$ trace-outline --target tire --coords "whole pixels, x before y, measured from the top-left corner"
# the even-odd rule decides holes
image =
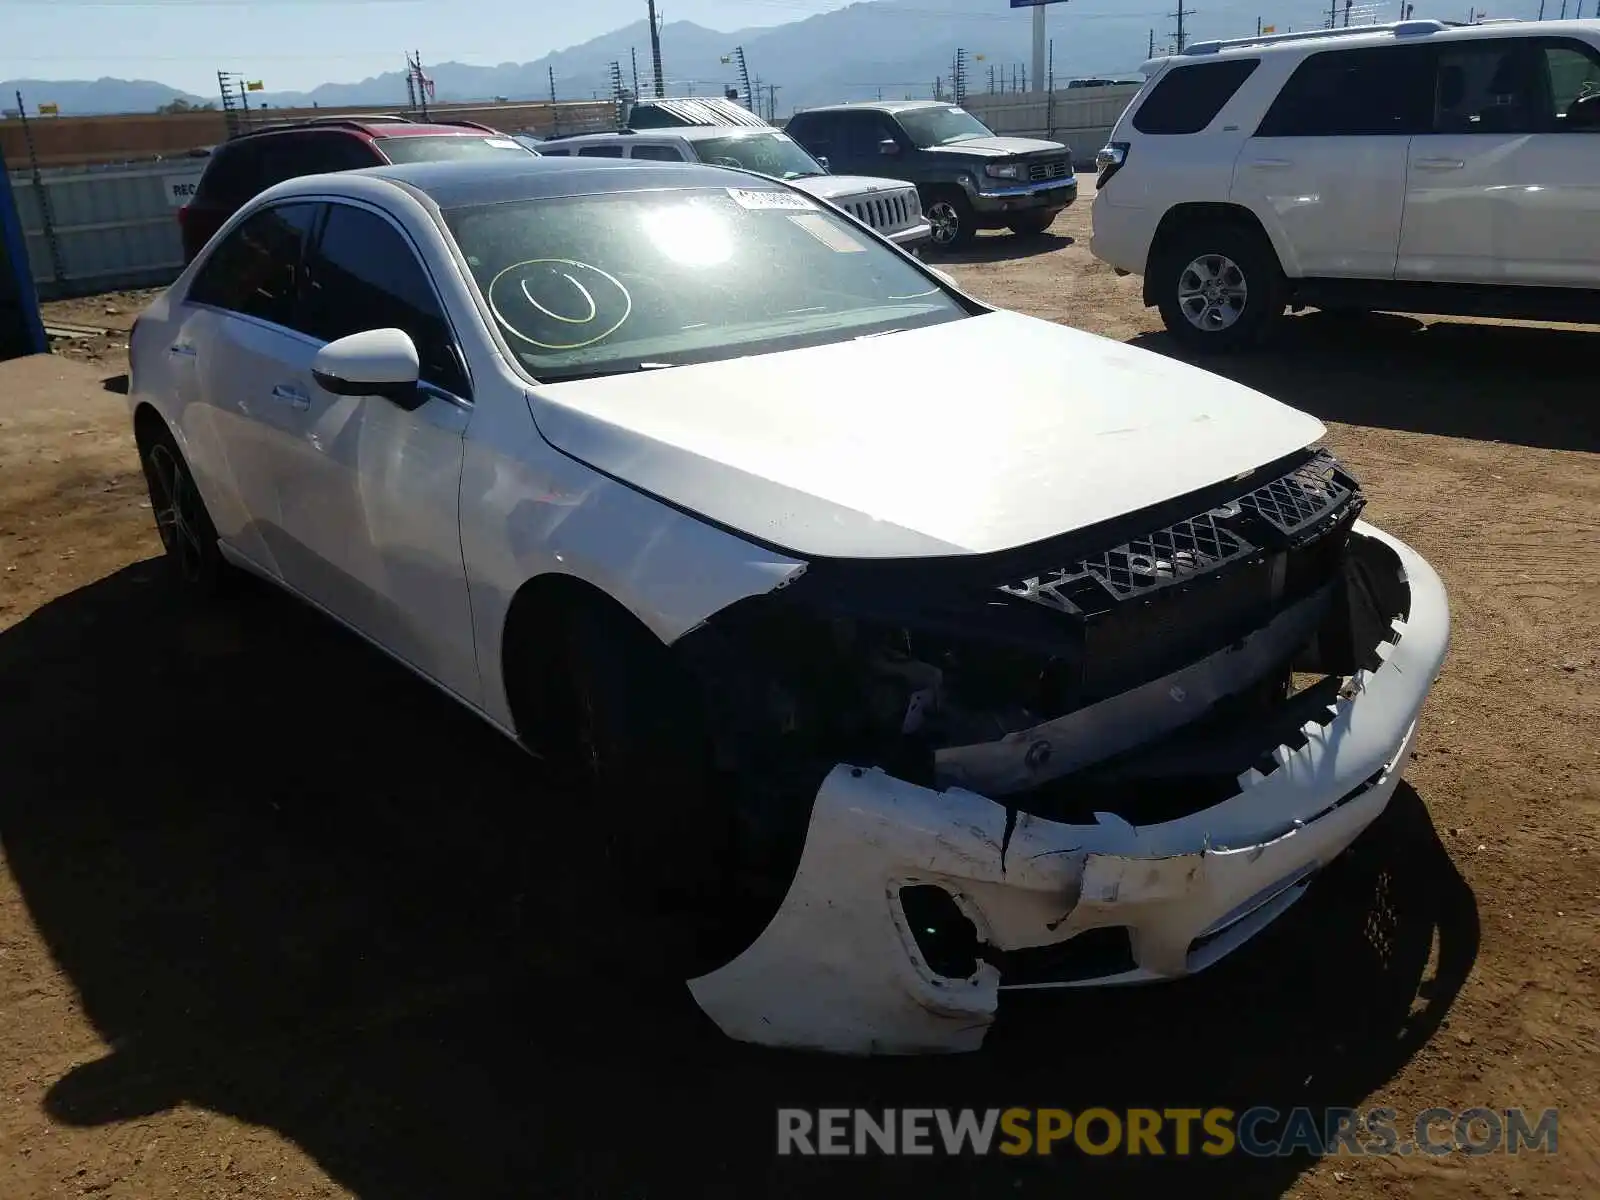
[[[733,874],[734,828],[731,808],[719,790],[697,686],[677,667],[668,648],[632,618],[578,606],[563,621],[564,678],[581,784],[589,794],[626,920],[641,934],[629,952],[630,963],[646,978],[681,980],[714,964],[702,960],[709,929],[719,924]]]
[[[1286,303],[1286,287],[1279,262],[1263,235],[1238,223],[1215,223],[1182,229],[1168,239],[1156,265],[1154,288],[1166,330],[1183,348],[1198,354],[1239,352],[1259,343],[1282,314]]]
[[[963,194],[953,189],[942,189],[931,194],[924,206],[924,213],[932,228],[930,248],[941,251],[955,251],[969,246],[976,232],[974,212]]]
[[[223,593],[232,582],[232,569],[220,553],[218,535],[184,457],[168,428],[152,420],[136,438],[151,505],[171,575],[184,591],[199,598],[212,599]]]
[[[1022,214],[1009,222],[1008,227],[1015,236],[1039,236],[1048,231],[1061,210],[1057,209]]]

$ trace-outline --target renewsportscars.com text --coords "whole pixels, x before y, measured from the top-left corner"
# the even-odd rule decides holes
[[[1227,1108],[1089,1108],[1077,1112],[1055,1108],[960,1109],[918,1108],[872,1110],[787,1108],[778,1110],[777,1151],[782,1156],[921,1155],[1043,1155],[1075,1152],[1088,1155],[1171,1156],[1407,1155],[1555,1153],[1557,1146],[1558,1109],[1546,1109],[1534,1114],[1519,1108],[1427,1108],[1406,1119],[1389,1107],[1279,1110],[1266,1105],[1238,1111]]]

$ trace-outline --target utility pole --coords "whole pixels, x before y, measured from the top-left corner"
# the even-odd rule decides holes
[[[1154,32],[1153,28],[1148,31],[1148,40],[1147,59],[1154,58]]]
[[[406,83],[408,96],[407,111],[413,111],[417,108],[416,85],[416,79],[411,69],[411,62],[407,56]]]
[[[637,56],[637,52],[636,47],[630,47],[630,53],[632,68],[632,72],[633,92],[636,99],[639,97],[639,82]]]
[[[1047,34],[1046,29],[1046,5],[1036,3],[1033,7],[1032,22],[1032,66],[1033,78],[1037,86],[1043,79],[1046,67],[1045,63]],[[1026,91],[1026,75],[1025,73],[1023,90]]]
[[[657,98],[663,97],[664,89],[662,59],[660,41],[660,23],[656,9],[655,0],[647,0],[652,56],[654,92]]]
[[[767,120],[771,123],[776,124],[776,92],[780,89],[778,85],[767,84],[767,90],[768,100],[767,107],[768,111],[767,116]]]
[[[995,91],[995,65],[991,63],[989,67],[988,76],[988,92],[992,95]]]
[[[59,295],[66,290],[67,278],[55,229],[54,213],[50,193],[42,178],[36,149],[21,90],[15,92],[18,117],[20,121],[29,158],[33,190],[36,197],[52,269],[52,284]],[[28,268],[25,260],[17,268],[25,272]]]
[[[1257,21],[1256,36],[1260,38],[1262,31],[1262,18],[1258,15]]]
[[[1175,45],[1175,53],[1182,54],[1187,40],[1185,29],[1185,16],[1194,15],[1195,10],[1184,9],[1183,0],[1179,0],[1178,11],[1168,16],[1176,18]]]
[[[1329,0],[1329,13],[1328,17],[1327,28],[1332,29],[1337,27],[1337,0]]]
[[[1350,25],[1353,0],[1345,0],[1344,11],[1344,27],[1348,28]]]
[[[560,112],[557,100],[556,88],[553,71],[553,65],[548,65],[547,69],[551,110],[552,133],[560,135]]]
[[[737,63],[744,101],[747,107],[754,111],[755,105],[753,100],[751,79],[748,70],[745,54],[741,45],[735,47],[734,55]]]
[[[964,48],[958,48],[954,55],[952,77],[955,103],[959,105],[964,101],[966,94],[966,53]]]

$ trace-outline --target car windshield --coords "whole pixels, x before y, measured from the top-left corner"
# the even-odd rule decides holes
[[[384,155],[394,164],[441,161],[473,160],[509,156],[532,156],[532,152],[511,137],[489,136],[479,137],[443,134],[381,138],[379,145]]]
[[[709,164],[748,170],[785,180],[827,174],[822,166],[786,134],[773,132],[705,139],[695,143],[697,158]]]
[[[853,222],[833,214],[794,189],[759,186],[636,191],[467,206],[445,210],[445,220],[512,351],[535,379],[551,382],[771,353],[953,321],[968,315],[959,302],[929,275]]]
[[[955,105],[904,110],[896,114],[899,123],[918,148],[944,145],[971,139],[994,136],[993,131],[965,110]]]

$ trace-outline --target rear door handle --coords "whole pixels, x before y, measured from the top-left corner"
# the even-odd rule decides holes
[[[304,410],[309,408],[309,397],[306,393],[291,385],[281,384],[272,389],[272,399],[284,403],[297,410]]]
[[[1414,165],[1420,170],[1442,171],[1460,169],[1464,168],[1465,164],[1463,160],[1443,158],[1418,159]]]
[[[1247,165],[1256,169],[1280,169],[1292,166],[1291,160],[1279,158],[1268,158],[1253,160]]]
[[[194,347],[186,343],[175,343],[169,347],[169,353],[176,356],[187,357],[191,358],[196,357],[197,353]]]

